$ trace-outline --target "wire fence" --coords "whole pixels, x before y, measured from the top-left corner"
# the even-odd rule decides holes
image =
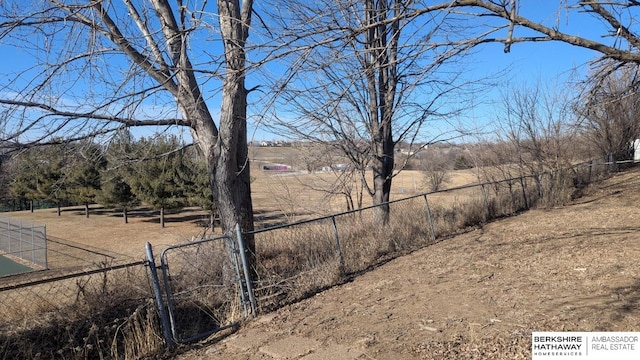
[[[155,349],[162,345],[162,340],[152,330],[158,326],[144,326],[156,323],[156,314],[149,283],[145,262],[140,261],[70,274],[36,278],[27,281],[9,278],[5,280],[0,288],[0,346],[4,358],[72,358],[76,359],[99,358],[116,358],[132,347],[140,348],[139,343],[144,341],[156,343]],[[146,336],[142,330],[149,332]],[[32,273],[41,276],[45,274]]]
[[[36,269],[47,269],[47,255],[46,226],[35,224],[25,221],[2,216],[0,218],[0,255],[6,256],[10,258],[16,258],[21,259],[31,264],[35,265]]]
[[[147,243],[147,252],[150,266],[159,270],[161,276],[152,270],[152,280],[166,343],[185,343],[194,341],[233,326],[249,314],[248,290],[244,287],[247,283],[243,274],[240,257],[241,251],[237,248],[235,239],[229,236],[206,239],[170,246],[164,249],[160,256],[160,267],[156,266],[152,246]]]
[[[225,254],[229,253],[221,241],[190,242],[169,249],[158,259],[111,266],[105,263],[101,268],[77,273],[51,276],[50,271],[29,274],[25,277],[5,278],[0,284],[0,347],[11,358],[53,357],[74,359],[97,358],[140,358],[158,353],[168,342],[158,314],[166,310],[167,300],[172,301],[178,340],[187,341],[229,325],[243,317],[247,306],[241,295],[243,281],[233,272],[234,286],[227,286],[225,271]],[[413,196],[386,204],[258,230],[242,234],[234,240],[255,241],[255,297],[258,313],[268,312],[345,281],[353,276],[394,258],[468,230],[493,219],[512,215],[536,206],[545,206],[571,199],[580,188],[609,172],[609,167],[591,163],[580,165],[566,172],[548,172],[442,190]],[[159,309],[151,278],[155,269],[166,273],[166,280],[158,283],[164,305]],[[380,211],[388,206],[389,212]]]
[[[260,229],[243,235],[253,237],[256,245],[256,271],[258,278],[255,289],[260,311],[267,312],[304,298],[316,292],[344,281],[354,275],[392,259],[476,227],[494,219],[510,216],[537,206],[552,206],[564,204],[576,197],[584,186],[609,174],[614,166],[627,163],[603,163],[587,162],[564,170],[548,171],[501,180],[463,186],[421,194],[390,202],[381,206],[373,206],[314,219]]]

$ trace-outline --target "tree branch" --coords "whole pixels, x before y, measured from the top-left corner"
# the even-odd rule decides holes
[[[123,124],[127,127],[138,126],[161,126],[166,125],[191,126],[190,121],[177,118],[172,119],[150,120],[140,120],[129,118],[124,118],[110,115],[98,114],[94,112],[89,112],[83,113],[66,111],[58,109],[49,105],[35,102],[21,101],[16,100],[0,99],[0,104],[13,106],[17,106],[25,108],[41,109],[47,112],[51,115],[74,119],[88,119],[101,120]]]

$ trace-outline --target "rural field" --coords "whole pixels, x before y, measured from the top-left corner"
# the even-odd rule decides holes
[[[640,171],[636,169],[618,175],[601,184],[593,185],[586,196],[565,207],[530,211],[517,216],[493,222],[473,231],[449,239],[389,262],[346,283],[248,322],[228,337],[211,338],[194,349],[179,354],[178,359],[523,359],[530,358],[530,335],[532,331],[640,331],[640,181]]]

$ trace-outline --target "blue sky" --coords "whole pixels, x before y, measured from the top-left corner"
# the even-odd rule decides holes
[[[506,77],[500,79],[500,83],[506,86],[527,82],[531,83],[539,80],[543,82],[562,82],[576,67],[579,74],[586,74],[588,70],[587,63],[600,55],[596,52],[556,42],[514,44],[508,54],[503,53],[503,44],[486,44],[479,47],[470,64],[473,70],[468,77],[483,77],[507,69],[511,69]],[[482,126],[491,121],[495,107],[494,102],[500,99],[500,88],[496,87],[478,95],[475,102],[479,105],[460,121],[472,123],[469,126]],[[559,23],[560,30],[580,35],[592,36],[603,33],[599,24],[582,15],[577,17],[575,13],[567,17],[561,15]],[[532,1],[534,2],[523,2],[525,7],[520,11],[550,26],[557,18],[557,2]],[[11,49],[0,45],[0,56],[4,59],[1,73],[8,73],[29,64],[30,58]],[[249,123],[249,137],[255,140],[282,138],[270,133],[262,126]],[[210,103],[210,108],[214,115],[218,114],[219,101],[214,95]],[[515,36],[527,34],[528,32],[516,29]],[[149,134],[159,129],[147,129],[140,133]],[[189,137],[189,133],[183,131],[185,138]],[[249,108],[250,113],[260,110]],[[444,124],[443,129],[448,127]]]
[[[589,62],[601,57],[597,52],[556,41],[552,42],[520,43],[513,44],[509,53],[504,53],[504,45],[498,43],[481,45],[474,50],[474,55],[467,60],[470,71],[467,77],[477,79],[487,77],[494,79],[501,85],[486,89],[476,95],[474,102],[478,105],[459,119],[453,119],[454,126],[460,123],[468,129],[478,128],[480,131],[489,130],[501,98],[501,92],[510,86],[535,85],[536,82],[563,85],[569,80],[575,81],[584,78],[589,72]],[[613,38],[601,37],[605,31],[599,21],[583,13],[560,11],[558,1],[522,1],[520,11],[525,16],[549,26],[556,25],[559,30],[573,35],[583,36],[609,44],[613,43]],[[259,126],[253,133],[256,140],[267,139],[279,136],[268,133]],[[517,27],[513,36],[531,36],[535,32]],[[435,132],[449,132],[453,127],[443,122]],[[493,75],[506,70],[508,72],[498,79]],[[506,23],[500,19],[499,24]]]
[[[508,69],[507,74],[498,80],[499,85],[478,95],[477,105],[462,121],[472,128],[476,126],[484,130],[489,129],[501,104],[501,91],[505,91],[511,86],[520,87],[524,84],[534,85],[538,83],[565,86],[569,80],[574,83],[585,78],[589,72],[589,63],[599,58],[601,54],[595,51],[570,45],[566,43],[555,41],[521,43],[512,44],[510,53],[504,53],[504,45],[498,43],[481,45],[474,56],[474,75],[479,77]],[[589,15],[574,13],[558,12],[558,3],[551,1],[523,1],[520,10],[522,15],[552,27],[555,23],[559,31],[600,41],[608,45],[613,43],[613,37],[604,37],[606,30],[600,22]],[[516,28],[513,37],[539,35],[528,29]]]
[[[539,82],[541,85],[548,84],[552,86],[565,86],[570,81],[574,82],[583,78],[589,73],[589,62],[596,59],[601,55],[594,51],[558,42],[547,42],[545,43],[524,43],[512,45],[510,53],[503,53],[504,46],[500,44],[485,45],[474,57],[475,67],[474,75],[481,77],[507,69],[507,73],[497,79],[498,85],[478,95],[475,101],[478,105],[466,114],[467,115],[462,121],[467,123],[472,128],[476,126],[485,130],[491,129],[492,122],[495,118],[495,113],[501,106],[502,92],[507,91],[510,86],[520,87],[526,84],[532,86]]]

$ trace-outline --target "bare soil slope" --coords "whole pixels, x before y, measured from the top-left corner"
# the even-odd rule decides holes
[[[590,195],[562,208],[530,211],[519,216],[491,223],[480,229],[444,241],[388,263],[345,284],[328,290],[308,299],[247,322],[239,331],[225,338],[211,338],[197,349],[178,355],[179,359],[505,359],[530,359],[530,335],[532,331],[640,331],[640,171],[634,170],[620,175],[590,190]]]

